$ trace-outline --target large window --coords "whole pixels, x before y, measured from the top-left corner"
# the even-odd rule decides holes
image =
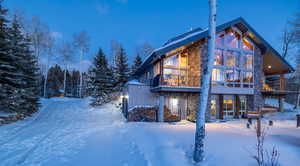
[[[225,53],[226,59],[226,66],[228,66],[233,67],[238,66],[239,62],[238,64],[239,60],[238,62],[239,57],[239,53],[235,51],[226,51],[226,55]]]
[[[249,53],[245,53],[242,58],[242,61],[243,65],[242,65],[244,68],[251,69],[253,68],[253,54]]]
[[[225,39],[225,35],[223,34],[221,34],[217,36],[216,39],[216,47],[219,48],[223,48],[224,46]]]
[[[244,38],[242,44],[242,48],[245,50],[253,51],[254,49],[254,47],[248,39]]]
[[[177,54],[168,57],[164,59],[163,66],[163,83],[164,85],[173,86],[185,86],[188,84],[187,75],[187,56],[185,55]]]
[[[212,74],[212,81],[224,81],[223,73],[221,69],[213,69]]]
[[[248,38],[243,38],[240,32],[230,29],[225,31],[227,32],[222,32],[217,36],[216,43],[217,48],[215,52],[214,63],[214,68],[212,72],[212,82],[214,86],[217,85],[232,87],[238,87],[253,88],[253,78],[254,46]]]
[[[214,64],[214,65],[218,66],[222,66],[223,64],[223,60],[224,62],[223,57],[223,51],[218,49],[218,50],[215,51]]]
[[[226,33],[225,38],[225,47],[232,48],[239,48],[240,42],[239,43],[240,39],[240,35],[236,32],[232,30],[230,30]]]

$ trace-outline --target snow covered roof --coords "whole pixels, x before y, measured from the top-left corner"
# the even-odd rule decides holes
[[[146,69],[150,66],[155,58],[159,58],[169,52],[175,49],[193,42],[195,42],[205,38],[208,36],[208,29],[201,30],[203,29],[199,28],[198,28],[192,31],[191,31],[170,39],[161,47],[153,51],[145,60],[142,64],[140,68],[136,71],[135,75],[139,76],[140,75],[144,73]],[[252,41],[259,47],[263,54],[267,52],[275,56],[279,63],[285,68],[285,72],[293,72],[294,68],[283,58],[281,56],[276,50],[257,33],[242,17],[238,18],[224,24],[220,25],[216,27],[218,33],[226,29],[234,26],[242,31],[243,33],[250,32],[254,35],[249,37],[254,40]]]

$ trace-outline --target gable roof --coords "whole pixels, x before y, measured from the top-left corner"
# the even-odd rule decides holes
[[[167,41],[163,46],[159,48],[154,50],[145,60],[135,74],[138,75],[143,73],[155,58],[158,58],[175,49],[193,42],[195,42],[205,38],[208,37],[208,29],[204,29],[198,28],[194,30],[183,34],[182,34]],[[238,18],[233,20],[226,23],[220,25],[216,27],[216,32],[218,33],[228,28],[233,27],[233,26],[238,28],[242,33],[250,32],[254,35],[252,35],[250,37],[258,48],[262,51],[262,54],[269,53],[270,53],[276,56],[279,60],[287,69],[287,70],[283,72],[291,72],[295,71],[291,65],[267,42],[241,17]]]

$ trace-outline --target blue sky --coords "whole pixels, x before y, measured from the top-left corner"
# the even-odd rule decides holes
[[[6,0],[6,5],[10,10],[21,9],[29,16],[38,16],[49,25],[52,31],[59,33],[66,40],[70,39],[73,33],[84,30],[88,32],[91,37],[91,49],[89,55],[85,58],[89,60],[96,51],[98,47],[102,47],[109,56],[111,40],[116,40],[122,43],[127,51],[131,60],[134,55],[136,46],[145,42],[151,43],[154,47],[158,47],[164,43],[167,39],[196,27],[207,28],[208,20],[208,0],[109,0]],[[241,16],[261,34],[275,48],[279,51],[280,45],[279,38],[287,20],[292,19],[294,14],[300,11],[300,2],[296,0],[218,0],[217,22],[220,24]]]

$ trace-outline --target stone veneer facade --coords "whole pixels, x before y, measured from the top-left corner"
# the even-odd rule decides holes
[[[193,46],[189,48],[188,49],[188,66],[187,64],[188,70],[187,69],[188,79],[188,85],[191,86],[195,86],[200,87],[200,74],[201,76],[200,69],[200,61],[199,50],[199,46]]]
[[[254,54],[254,77],[253,75],[254,86],[253,107],[253,111],[257,111],[264,106],[264,100],[263,96],[261,92],[261,90],[263,86],[264,73],[263,72],[263,58],[259,49],[257,48],[256,47]]]

